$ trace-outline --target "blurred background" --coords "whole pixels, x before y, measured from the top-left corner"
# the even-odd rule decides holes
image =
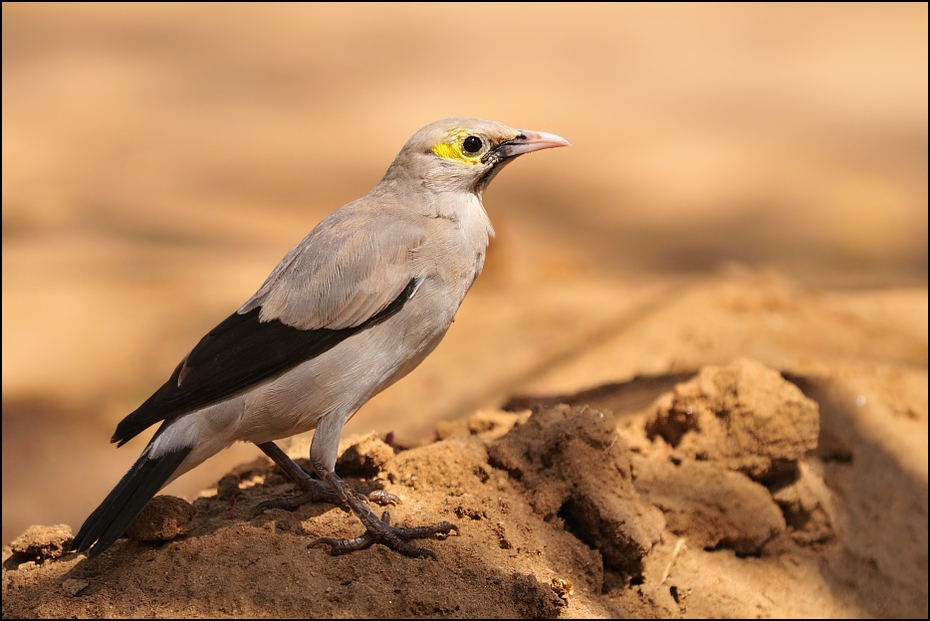
[[[493,406],[567,353],[596,341],[632,308],[646,309],[667,287],[735,269],[772,273],[809,291],[927,286],[927,4],[710,5],[512,4],[155,5],[2,3],[3,121],[3,542],[35,523],[79,525],[140,453],[150,433],[118,451],[107,442],[117,422],[157,388],[200,337],[248,298],[287,251],[330,211],[370,191],[407,138],[428,122],[451,116],[472,116],[566,136],[574,146],[523,158],[493,182],[484,200],[497,232],[484,270],[445,342],[415,373],[371,402],[348,426],[351,433],[395,431],[407,443],[428,438],[434,421]],[[260,454],[254,447],[238,446],[179,480],[170,491],[190,498],[235,464]],[[645,370],[631,359],[630,374]]]

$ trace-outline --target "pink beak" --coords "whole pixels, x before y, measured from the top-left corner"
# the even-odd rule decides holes
[[[551,133],[526,130],[521,130],[521,135],[511,140],[506,143],[509,156],[515,156],[540,150],[566,146],[571,146],[570,142],[560,136]]]

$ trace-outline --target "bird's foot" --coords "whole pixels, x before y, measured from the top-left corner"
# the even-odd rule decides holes
[[[269,509],[277,508],[292,511],[305,504],[316,502],[322,502],[338,506],[348,511],[348,507],[342,502],[337,494],[327,487],[314,479],[301,479],[298,485],[302,491],[294,495],[277,497],[260,502],[256,507],[253,513],[253,517],[258,515]],[[400,504],[401,500],[398,496],[381,490],[373,490],[369,491],[351,491],[356,495],[381,506]]]
[[[336,556],[364,549],[375,543],[380,543],[407,556],[416,558],[423,557],[437,558],[434,552],[411,544],[408,540],[425,538],[440,534],[448,534],[454,530],[458,533],[458,527],[449,522],[445,521],[428,526],[414,527],[410,528],[391,526],[389,513],[385,511],[379,521],[372,515],[373,520],[367,525],[366,532],[360,536],[349,539],[319,538],[309,544],[308,548],[323,544],[330,545],[330,555]]]

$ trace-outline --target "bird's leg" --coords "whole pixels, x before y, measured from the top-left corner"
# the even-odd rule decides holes
[[[438,534],[447,534],[454,530],[458,531],[457,525],[444,521],[428,526],[408,528],[390,525],[390,515],[386,510],[379,519],[352,491],[334,472],[326,472],[321,477],[362,522],[367,530],[361,536],[350,539],[320,538],[310,543],[308,547],[324,544],[328,544],[332,555],[340,555],[366,548],[375,543],[380,543],[394,550],[411,557],[429,557],[436,559],[436,554],[427,549],[414,546],[408,540],[425,538]]]
[[[324,502],[342,507],[346,510],[350,509],[335,492],[312,477],[273,442],[256,444],[274,463],[280,467],[286,476],[300,488],[301,492],[295,495],[269,499],[258,504],[254,512],[255,516],[269,508],[282,508],[290,511],[310,502]],[[352,495],[360,494],[366,498],[383,506],[389,504],[398,504],[401,500],[396,496],[378,489],[368,492],[359,492],[350,490]]]

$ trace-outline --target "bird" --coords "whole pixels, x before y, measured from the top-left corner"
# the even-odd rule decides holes
[[[329,545],[331,555],[350,553],[378,543],[408,556],[436,558],[435,553],[410,542],[458,530],[449,522],[417,527],[392,526],[387,510],[380,516],[334,470],[342,427],[368,400],[413,370],[440,343],[470,287],[482,270],[493,228],[482,201],[485,190],[499,171],[522,154],[571,145],[564,137],[545,132],[515,129],[498,122],[468,118],[449,118],[426,125],[408,140],[370,193],[330,213],[287,253],[251,298],[204,336],[174,370],[166,382],[118,424],[110,442],[121,446],[155,424],[161,423],[135,463],[85,521],[69,547],[94,558],[114,544],[147,503],[169,483],[235,442],[254,442],[304,493],[275,505],[289,507],[309,500],[326,501],[353,512],[366,530],[353,539],[320,538],[309,545]],[[279,440],[314,429],[309,454],[315,477],[301,468],[274,443]],[[388,505],[397,498],[385,492],[371,492],[366,499]]]

